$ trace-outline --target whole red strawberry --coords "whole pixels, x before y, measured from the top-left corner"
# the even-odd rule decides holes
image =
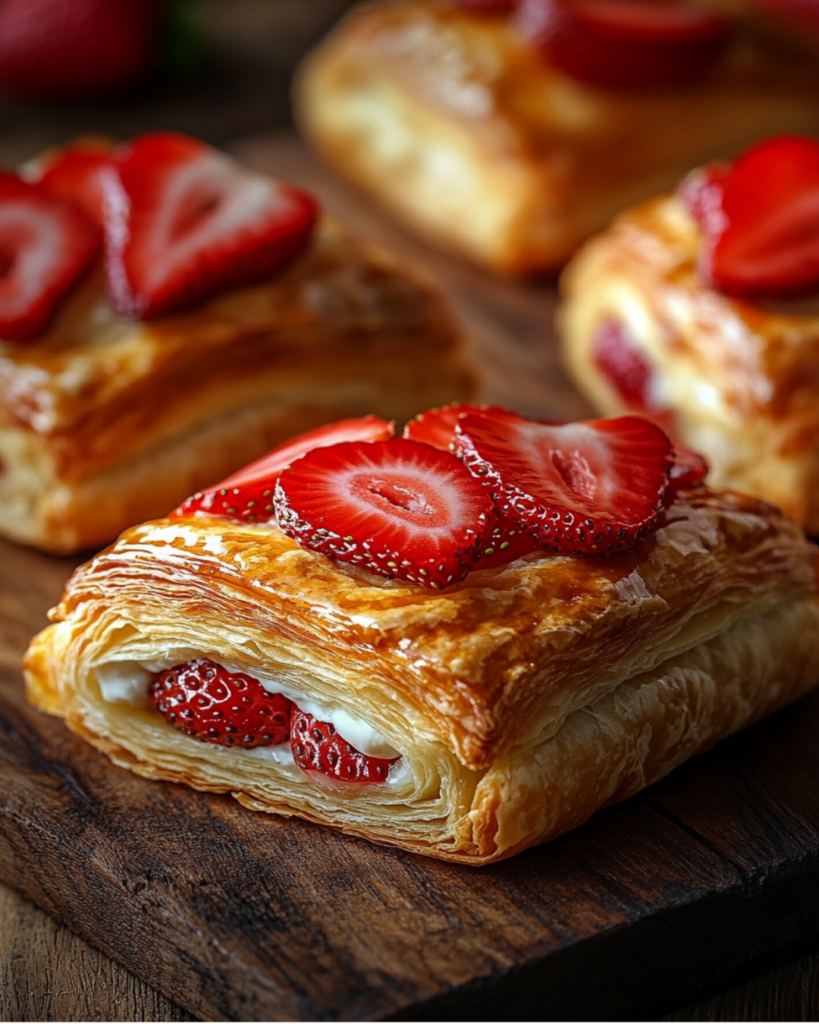
[[[150,687],[149,694],[153,706],[174,726],[200,741],[244,748],[275,745],[286,742],[289,736],[292,702],[282,694],[269,692],[258,681],[243,673],[231,673],[210,659],[198,658],[160,672]]]
[[[160,0],[3,0],[0,4],[0,83],[9,90],[26,96],[53,97],[106,95],[133,85],[146,75],[153,63],[161,8]]]
[[[296,764],[306,772],[317,772],[335,780],[359,783],[378,783],[386,780],[390,767],[398,758],[387,759],[370,756],[360,752],[338,734],[331,723],[322,722],[294,705],[291,720],[290,744]]]

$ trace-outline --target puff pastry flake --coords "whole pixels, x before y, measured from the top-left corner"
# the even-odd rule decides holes
[[[354,9],[306,61],[296,82],[296,114],[303,132],[327,160],[410,225],[436,243],[502,273],[518,275],[554,270],[592,233],[603,228],[618,211],[675,183],[691,166],[732,153],[772,132],[819,132],[819,70],[813,56],[741,31],[715,67],[690,87],[669,89],[618,90],[587,85],[552,68],[527,42],[511,18],[464,10],[439,0],[390,0]]]
[[[167,512],[187,495],[225,476],[293,434],[331,419],[372,411],[404,421],[426,406],[469,395],[473,378],[463,362],[458,331],[440,295],[424,277],[405,268],[384,252],[356,241],[337,225],[325,222],[307,251],[275,279],[225,292],[188,311],[145,323],[118,316],[106,297],[101,268],[76,289],[45,334],[25,346],[0,342],[0,533],[51,552],[66,552],[107,543],[127,526]]]
[[[795,525],[770,506],[731,494],[697,490],[676,500],[657,532],[627,553],[602,559],[532,554],[499,569],[473,571],[462,583],[441,592],[377,577],[300,547],[277,529],[197,517],[155,521],[132,529],[73,576],[49,627],[34,640],[25,660],[29,698],[114,759],[143,776],[183,782],[202,790],[233,793],[248,808],[310,819],[371,840],[466,864],[486,864],[574,828],[602,805],[622,800],[720,739],[808,691],[819,679],[819,606],[816,595],[816,553]],[[339,727],[398,757],[385,782],[355,785],[316,781],[294,765],[286,745],[247,750],[206,744],[171,727],[144,699],[152,674],[197,655],[248,674]]]

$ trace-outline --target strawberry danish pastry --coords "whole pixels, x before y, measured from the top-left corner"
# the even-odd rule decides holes
[[[201,142],[173,133],[156,133],[116,147],[90,141],[53,153],[17,174],[0,174],[0,534],[56,553],[107,543],[127,525],[161,514],[191,492],[228,474],[290,435],[335,417],[373,410],[404,421],[429,403],[469,396],[472,378],[461,362],[458,332],[437,291],[423,278],[320,218],[316,202],[308,193],[247,170]]]
[[[386,0],[355,9],[307,60],[296,83],[296,114],[304,134],[327,160],[416,230],[441,245],[503,274],[524,275],[557,269],[587,236],[604,227],[616,212],[671,185],[694,164],[729,155],[775,131],[819,132],[819,68],[814,55],[759,33],[738,16],[729,18],[692,0]]]
[[[819,605],[816,592],[816,552],[796,525],[767,503],[704,487],[705,462],[672,444],[657,425],[635,416],[560,425],[528,421],[501,408],[456,406],[425,413],[394,438],[389,423],[372,416],[315,429],[184,504],[167,518],[135,527],[73,576],[48,628],[33,640],[25,661],[30,700],[139,775],[232,794],[249,809],[302,817],[418,853],[478,865],[497,860],[577,826],[599,807],[628,797],[714,742],[805,693],[819,681]]]
[[[709,165],[687,176],[674,194],[661,196],[629,211],[579,253],[562,278],[563,303],[558,318],[566,367],[580,388],[605,413],[636,411],[657,417],[677,437],[709,458],[712,483],[758,495],[780,506],[814,533],[819,533],[819,141],[799,136],[777,136],[745,151],[732,163]]]

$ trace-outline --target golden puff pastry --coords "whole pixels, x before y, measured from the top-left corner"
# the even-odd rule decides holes
[[[718,63],[693,85],[672,89],[619,90],[590,86],[553,69],[523,37],[512,18],[467,11],[440,0],[388,0],[356,8],[305,62],[296,82],[295,109],[303,133],[326,159],[417,231],[441,246],[504,274],[522,275],[558,269],[586,237],[608,224],[614,213],[673,184],[694,164],[732,153],[773,132],[819,132],[819,69],[813,56],[739,30]]]
[[[356,241],[335,224],[324,223],[305,254],[273,280],[224,292],[189,311],[144,323],[118,316],[107,299],[101,267],[74,291],[45,335],[25,345],[0,342],[0,532],[15,540],[53,552],[68,552],[108,542],[128,525],[163,514],[189,494],[220,479],[293,434],[331,419],[372,411],[404,421],[422,408],[470,395],[473,379],[462,359],[459,333],[441,297],[428,281],[379,250]]]
[[[601,806],[624,799],[720,739],[807,692],[819,679],[819,606],[816,593],[816,551],[776,508],[733,494],[697,490],[675,501],[657,532],[628,553],[599,560],[533,553],[499,569],[477,571],[444,592],[391,581],[302,548],[275,528],[194,516],[154,521],[132,529],[73,576],[48,628],[33,640],[25,661],[29,698],[122,765],[146,777],[183,782],[200,790],[232,793],[247,808],[301,817],[414,852],[474,865],[495,861],[575,827]],[[172,727],[145,699],[153,674],[199,655],[251,676],[329,722],[366,753],[398,757],[384,782],[359,784],[316,781],[294,764],[287,743],[248,750],[202,742]]]
[[[709,481],[716,486],[734,488],[774,502],[814,533],[819,527],[819,300],[761,301],[733,298],[704,285],[696,268],[703,241],[702,230],[675,194],[654,199],[624,214],[605,232],[585,245],[561,278],[562,304],[557,315],[564,364],[577,385],[599,409],[614,415],[630,405],[595,356],[603,331],[615,329],[646,367],[652,409],[672,414],[672,431],[685,444],[706,455],[710,465]]]

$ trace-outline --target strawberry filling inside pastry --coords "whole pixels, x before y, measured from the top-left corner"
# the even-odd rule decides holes
[[[693,172],[680,186],[679,196],[704,233],[698,268],[704,282],[728,294],[768,297],[799,296],[819,292],[819,141],[798,135],[781,135],[749,148],[729,165],[711,165]]]
[[[335,724],[303,709],[281,692],[274,692],[250,675],[231,671],[207,658],[195,658],[157,673],[148,688],[150,704],[174,727],[203,742],[249,749],[288,744],[295,763],[305,772],[318,774],[337,781],[361,783],[386,781],[391,766],[399,757],[375,757],[359,750],[340,733]],[[389,749],[387,744],[363,723],[350,720],[347,725],[353,735],[363,736],[366,745]]]

